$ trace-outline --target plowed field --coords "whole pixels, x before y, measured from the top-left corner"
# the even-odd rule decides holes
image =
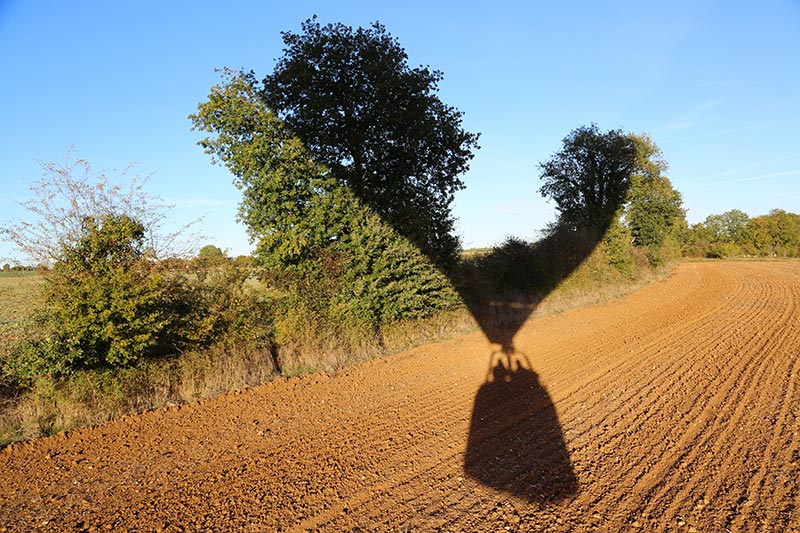
[[[478,333],[373,361],[337,374],[283,380],[208,401],[128,417],[102,426],[8,447],[0,453],[0,531],[306,531],[800,531],[800,262],[682,264],[669,278],[625,298],[528,322],[515,337],[515,353],[499,353]]]

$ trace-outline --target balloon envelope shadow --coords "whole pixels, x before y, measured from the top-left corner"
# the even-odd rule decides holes
[[[560,153],[559,159],[578,157],[577,170],[565,162],[566,171],[590,174],[572,193],[578,196],[573,204],[584,206],[565,218],[562,213],[543,239],[533,245],[513,239],[472,263],[449,268],[446,258],[429,257],[451,281],[488,340],[501,349],[490,357],[491,373],[477,392],[470,428],[464,467],[467,474],[487,485],[537,500],[556,500],[577,491],[577,480],[572,469],[553,403],[526,358],[515,350],[513,340],[519,329],[542,300],[564,281],[591,255],[613,222],[626,195],[617,188],[635,153],[620,149],[618,134],[598,138],[595,125],[574,132],[563,141],[571,148]],[[390,180],[370,190],[369,185],[372,175],[362,169],[352,175],[358,186],[351,189],[359,199],[382,216],[384,221],[422,250],[429,249],[430,244],[422,233],[427,223],[418,221],[408,203],[417,196],[398,197],[398,207],[387,209],[387,191],[418,191],[417,177],[409,176],[403,187],[387,187]],[[330,153],[320,159],[335,168],[348,161],[330,160]],[[304,146],[318,146],[320,140],[301,136]],[[356,149],[350,146],[344,151],[352,156],[354,170]]]
[[[555,409],[546,390],[541,384],[526,357],[520,353],[495,352],[486,381],[479,389],[475,399],[464,462],[464,471],[470,477],[489,487],[538,503],[558,501],[578,492],[578,481],[572,466]]]

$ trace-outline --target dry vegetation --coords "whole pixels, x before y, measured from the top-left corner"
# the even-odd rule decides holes
[[[148,360],[129,368],[77,372],[65,378],[41,377],[27,392],[11,389],[4,392],[0,421],[0,445],[88,425],[95,425],[127,414],[214,397],[225,392],[249,387],[269,381],[278,376],[290,377],[319,371],[332,372],[347,366],[416,346],[449,338],[479,329],[468,310],[443,311],[429,318],[396,321],[382,327],[378,332],[357,337],[357,332],[331,333],[329,337],[284,344],[267,349],[234,343],[216,345],[204,350],[192,350],[167,359]],[[636,281],[620,275],[596,254],[535,308],[535,316],[550,314],[574,307],[627,294],[656,278],[659,274],[645,274]],[[0,330],[6,351],[20,336],[38,301],[38,288],[42,279],[40,275],[0,276],[0,308],[3,319]],[[276,350],[282,365],[279,373],[274,365],[274,354],[269,350]]]

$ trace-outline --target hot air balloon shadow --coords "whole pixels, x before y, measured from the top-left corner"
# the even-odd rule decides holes
[[[470,477],[491,488],[536,502],[551,502],[561,500],[578,491],[578,481],[572,466],[555,409],[546,390],[531,367],[527,356],[519,352],[500,351],[492,354],[485,382],[479,389],[475,398],[464,462],[464,471]]]
[[[568,228],[556,228],[534,245],[515,244],[503,253],[512,253],[512,258],[505,257],[499,264],[512,265],[499,273],[508,280],[497,279],[487,280],[485,273],[494,269],[482,269],[479,275],[461,283],[460,292],[470,311],[488,340],[499,349],[490,354],[487,375],[475,397],[464,460],[464,473],[486,486],[534,502],[558,502],[578,492],[579,482],[572,465],[555,407],[548,392],[533,369],[529,357],[514,346],[515,335],[543,300],[578,268],[592,254],[608,226],[604,225],[601,232],[584,232]],[[527,279],[533,280],[530,286],[524,286]]]

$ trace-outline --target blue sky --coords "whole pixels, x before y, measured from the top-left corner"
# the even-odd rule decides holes
[[[225,169],[211,165],[187,119],[217,80],[216,67],[253,69],[259,78],[269,73],[282,52],[281,30],[298,30],[302,21],[316,13],[321,21],[365,26],[379,19],[406,49],[412,66],[424,64],[444,72],[440,99],[464,112],[464,127],[481,133],[480,146],[454,207],[464,247],[488,246],[511,234],[532,239],[554,215],[552,206],[539,196],[538,163],[547,159],[571,130],[594,121],[601,128],[649,134],[665,153],[674,186],[682,192],[690,223],[738,207],[754,217],[776,207],[800,213],[800,5],[799,1],[551,2],[440,2],[409,0],[402,2],[319,1],[263,2],[151,1],[75,2],[0,0],[0,105],[2,109],[0,135],[0,224],[24,216],[16,203],[27,198],[29,183],[42,175],[39,162],[62,161],[71,146],[97,169],[121,169],[133,162],[139,174],[153,174],[147,189],[174,206],[170,214],[176,225],[204,215],[205,240],[239,255],[251,250],[243,227],[234,222],[239,195]],[[8,245],[0,243],[0,259],[15,254]]]

